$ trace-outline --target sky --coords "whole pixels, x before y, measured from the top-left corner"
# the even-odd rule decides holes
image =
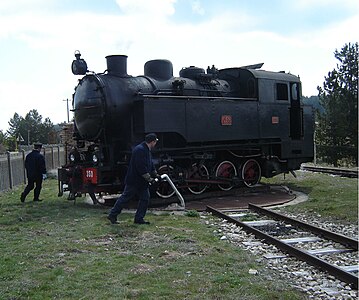
[[[76,50],[80,51],[90,71],[103,72],[106,68],[106,56],[117,54],[128,55],[127,68],[128,74],[134,76],[142,75],[145,62],[154,59],[169,59],[173,64],[175,77],[181,68],[191,66],[206,68],[213,65],[220,69],[260,63],[264,63],[263,69],[271,71],[284,71],[301,76],[303,96],[318,95],[317,86],[322,86],[326,75],[338,65],[333,52],[346,44],[358,42],[359,6],[358,0],[177,0],[0,0],[0,130],[7,132],[9,120],[17,113],[24,118],[31,109],[36,109],[43,118],[49,118],[55,124],[67,120],[67,99],[71,99],[76,85],[81,76],[72,75],[71,65]]]

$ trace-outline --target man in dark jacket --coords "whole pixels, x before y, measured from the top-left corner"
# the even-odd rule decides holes
[[[26,187],[20,198],[21,202],[25,201],[26,197],[33,188],[34,190],[34,198],[33,201],[41,201],[39,198],[42,186],[42,182],[46,177],[46,169],[44,156],[40,152],[43,144],[36,143],[32,152],[27,155],[25,161],[25,166],[27,175],[28,183]],[[35,190],[34,187],[36,183]]]
[[[146,213],[150,197],[149,189],[149,185],[154,181],[157,174],[152,161],[151,151],[155,146],[158,140],[156,134],[152,133],[145,136],[145,141],[139,144],[133,149],[129,165],[125,179],[125,187],[123,193],[117,200],[114,206],[109,213],[108,218],[112,224],[118,224],[117,217],[128,202],[136,196],[139,200],[138,205],[134,220],[134,223],[139,224],[149,224],[149,222],[145,221],[144,217]]]

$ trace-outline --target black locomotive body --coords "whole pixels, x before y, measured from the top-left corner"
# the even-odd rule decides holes
[[[206,70],[193,66],[181,69],[179,78],[173,76],[172,63],[167,60],[153,60],[146,63],[143,76],[132,77],[127,74],[127,55],[107,56],[107,70],[103,73],[87,73],[79,82],[73,96],[73,104],[76,147],[69,154],[69,162],[59,170],[59,196],[66,190],[70,191],[69,198],[73,198],[82,193],[89,193],[94,200],[95,194],[120,193],[124,186],[124,179],[131,152],[131,148],[144,139],[145,134],[155,132],[159,139],[153,157],[158,171],[169,175],[180,190],[187,190],[194,194],[200,194],[210,187],[217,187],[223,190],[228,190],[237,185],[253,186],[260,181],[261,176],[268,177],[298,169],[302,163],[313,160],[313,137],[314,123],[313,108],[301,103],[301,83],[299,77],[283,72],[271,72],[260,70],[261,65],[217,70],[214,66]],[[175,193],[165,181],[158,186],[156,192],[160,197],[169,198]],[[73,72],[78,72],[74,60]]]

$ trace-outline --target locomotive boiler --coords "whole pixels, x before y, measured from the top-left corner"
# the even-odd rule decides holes
[[[83,75],[75,89],[73,96],[74,128],[74,139],[77,145],[69,152],[67,164],[59,169],[59,195],[69,190],[69,200],[88,192],[95,203],[98,195],[121,193],[132,148],[143,140],[146,133],[155,132],[159,139],[153,154],[155,165],[159,173],[167,173],[179,189],[194,194],[200,194],[209,189],[217,188],[225,191],[241,185],[251,187],[259,183],[261,176],[269,177],[299,169],[301,164],[313,160],[313,141],[314,119],[312,107],[301,103],[301,83],[299,77],[285,72],[272,72],[261,70],[262,64],[221,69],[213,67],[203,68],[192,66],[181,69],[178,77],[173,76],[172,63],[168,60],[159,59],[146,62],[144,66],[144,75],[134,77],[127,74],[127,55],[107,55],[107,70],[102,73],[88,72],[86,63],[77,52],[71,68],[75,75]],[[174,195],[174,191],[165,181],[157,185],[154,192],[160,197],[168,198]]]

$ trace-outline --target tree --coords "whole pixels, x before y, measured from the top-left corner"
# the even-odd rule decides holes
[[[0,154],[4,153],[6,151],[7,145],[7,140],[6,133],[2,133],[4,132],[1,130],[0,131]]]
[[[7,134],[12,137],[18,137],[22,128],[23,119],[19,114],[15,113],[8,123],[10,127],[7,131]]]
[[[1,129],[0,132],[0,144],[4,144],[6,139],[6,133],[5,135]]]
[[[44,122],[42,122],[42,117],[35,108],[28,112],[24,118],[15,113],[8,123],[10,127],[7,132],[9,136],[16,138],[18,140],[21,136],[24,140],[24,144],[31,144],[35,142],[40,142],[45,144],[49,143],[48,137],[54,129],[53,128],[53,124],[49,118],[46,118]]]
[[[358,43],[352,44],[350,43],[345,45],[339,52],[336,48],[334,53],[335,57],[339,62],[336,69],[328,73],[322,87],[318,87],[320,103],[324,109],[323,113],[318,113],[317,117],[318,121],[317,134],[318,152],[319,156],[323,157],[327,162],[337,166],[344,161],[354,162],[358,166],[358,63]]]
[[[49,143],[53,143],[53,139],[52,137],[55,130],[54,131],[54,126],[53,124],[49,118],[45,118],[44,122],[41,124],[40,129],[40,135],[39,140],[46,140],[48,144]]]

